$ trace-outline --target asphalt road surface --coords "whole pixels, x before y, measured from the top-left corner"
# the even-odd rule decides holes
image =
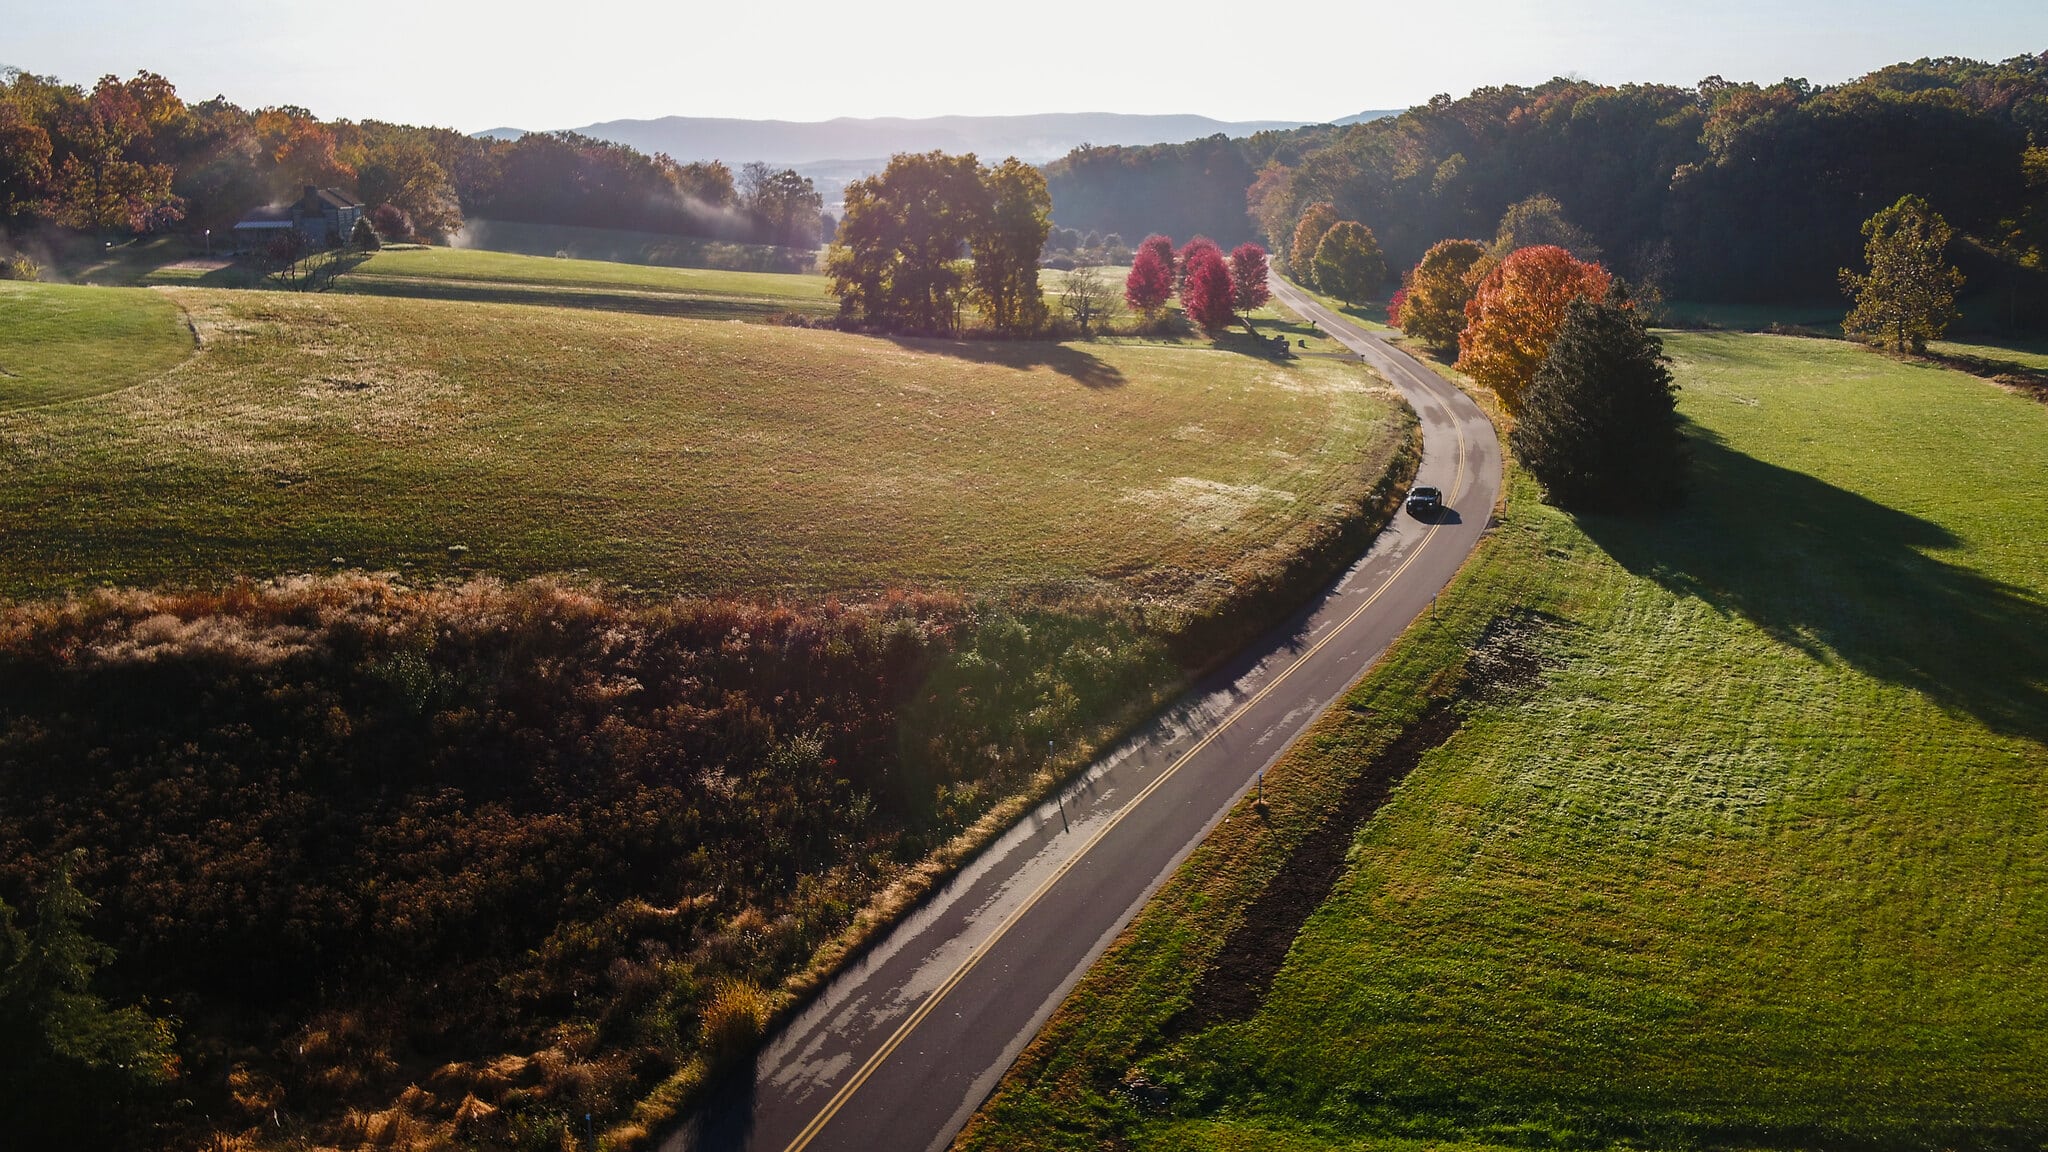
[[[846,971],[767,1045],[753,1070],[713,1089],[707,1110],[668,1136],[663,1152],[924,1151],[945,1148],[1074,984],[1191,850],[1307,726],[1352,685],[1451,579],[1489,524],[1502,481],[1495,431],[1472,400],[1413,359],[1276,279],[1275,296],[1364,358],[1401,390],[1420,417],[1425,447],[1417,481],[1444,491],[1448,509],[1428,522],[1400,512],[1363,557],[1314,603],[1250,647],[1009,831]]]

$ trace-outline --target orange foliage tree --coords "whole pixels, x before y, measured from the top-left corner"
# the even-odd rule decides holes
[[[1311,280],[1313,276],[1313,262],[1316,251],[1322,240],[1341,219],[1332,203],[1320,201],[1308,206],[1303,212],[1296,227],[1288,253],[1287,273],[1298,280]]]
[[[1546,245],[1516,250],[1486,275],[1466,308],[1466,326],[1459,339],[1459,367],[1476,381],[1492,389],[1511,413],[1519,415],[1526,389],[1545,360],[1572,300],[1579,298],[1602,299],[1612,280],[1604,266],[1578,261],[1562,248]]]

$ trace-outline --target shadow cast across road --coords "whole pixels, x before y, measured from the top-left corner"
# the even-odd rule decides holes
[[[1118,368],[1084,349],[1065,344],[1042,341],[965,340],[944,338],[890,336],[882,338],[908,351],[950,356],[976,363],[1023,369],[1046,367],[1091,389],[1109,389],[1123,386],[1127,380]]]
[[[1840,660],[1873,677],[1919,691],[1953,713],[1967,714],[2000,733],[2048,742],[2048,605],[2038,595],[1937,557],[1962,542],[1942,525],[1895,509],[1802,473],[1754,459],[1695,426],[1686,429],[1694,467],[1690,505],[1658,519],[1580,516],[1581,528],[1629,571],[1751,621],[1773,637],[1822,661]]]
[[[704,1086],[701,1106],[682,1127],[670,1133],[659,1145],[665,1151],[679,1149],[689,1152],[743,1152],[755,1128],[757,1059],[716,1074]]]

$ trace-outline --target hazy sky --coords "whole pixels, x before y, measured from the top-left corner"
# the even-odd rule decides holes
[[[0,63],[81,83],[147,68],[168,76],[189,100],[220,94],[247,107],[295,103],[326,117],[373,118],[474,130],[503,125],[542,129],[669,114],[797,119],[1075,111],[1188,112],[1228,119],[1327,119],[1370,108],[1406,107],[1438,93],[1573,75],[1604,82],[1693,82],[1709,74],[1766,82],[1793,75],[1833,83],[1897,60],[1948,54],[1997,59],[2048,49],[2048,1],[2024,0],[1569,0],[1540,6],[1500,0],[1304,0],[1291,4],[1037,0],[842,0],[699,4],[689,0],[523,3],[518,0],[0,0]]]

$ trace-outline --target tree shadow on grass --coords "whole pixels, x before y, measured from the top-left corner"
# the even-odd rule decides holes
[[[951,356],[976,363],[1023,369],[1046,367],[1091,389],[1121,388],[1127,380],[1119,369],[1082,348],[1046,341],[1009,341],[885,336],[889,342],[910,351]]]
[[[2001,733],[2048,742],[2048,605],[2038,595],[1929,554],[1960,548],[1961,541],[1939,524],[1888,507],[1806,475],[1743,455],[1696,426],[1687,429],[1693,469],[1691,505],[1654,521],[1585,515],[1578,522],[1593,539],[1629,571],[1748,619],[1774,637],[1821,661],[1841,660],[1872,676],[1918,690],[1951,712],[1965,713]]]

